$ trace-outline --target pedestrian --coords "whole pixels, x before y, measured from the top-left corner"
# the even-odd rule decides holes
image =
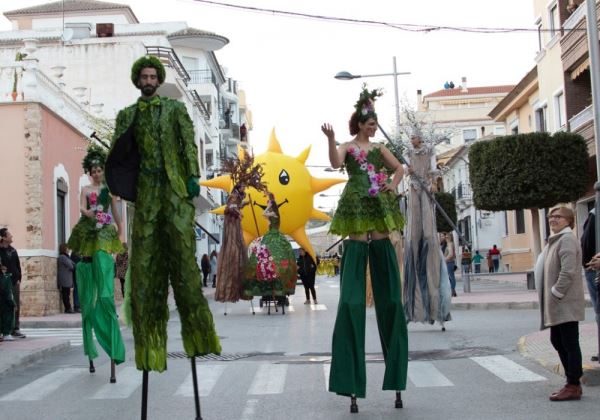
[[[600,322],[600,302],[598,302],[596,279],[598,272],[589,266],[589,264],[596,254],[595,225],[595,208],[592,208],[588,214],[586,221],[584,222],[583,231],[581,238],[582,258],[582,262],[585,272],[585,276],[590,299],[595,312],[597,321]]]
[[[13,237],[8,228],[2,228],[0,231],[0,264],[4,265],[11,276],[12,288],[12,293],[15,306],[14,325],[12,333],[12,336],[20,338],[25,338],[25,335],[20,332],[20,291],[22,275],[19,257],[16,249],[11,246],[13,242]]]
[[[125,348],[122,338],[114,300],[115,263],[111,254],[123,252],[122,244],[119,238],[122,228],[116,197],[112,195],[104,181],[104,167],[106,152],[100,146],[90,145],[82,163],[85,173],[89,175],[92,182],[81,189],[80,208],[81,217],[73,229],[67,243],[68,248],[72,249],[83,258],[75,267],[82,310],[82,327],[84,354],[89,358],[89,373],[95,372],[93,361],[98,355],[93,336],[111,359],[111,372],[110,381],[115,383],[115,364],[121,364],[125,359]]]
[[[336,252],[333,257],[334,263],[334,274],[335,276],[339,275],[340,267],[340,257],[338,253]]]
[[[456,262],[456,255],[452,238],[452,233],[446,233],[445,236],[446,242],[446,246],[443,253],[447,268],[451,290],[451,297],[457,297],[456,288],[456,280],[455,276]]]
[[[81,313],[79,299],[79,294],[77,284],[77,268],[73,273],[73,300],[74,312]],[[76,267],[79,262],[81,261],[81,257],[75,252],[71,250],[70,258]]]
[[[217,251],[213,250],[210,255],[210,264],[212,280],[212,288],[216,288],[217,275],[218,255]]]
[[[350,133],[355,138],[337,147],[334,131],[330,124],[323,124],[321,128],[328,141],[330,165],[334,168],[344,166],[349,176],[330,226],[330,232],[344,237],[349,236],[343,247],[343,257],[340,268],[340,297],[333,334],[329,390],[338,394],[351,397],[350,412],[358,412],[357,397],[364,398],[366,392],[365,335],[366,285],[366,271],[368,262],[372,279],[377,321],[384,355],[385,371],[382,389],[396,391],[396,408],[402,407],[401,391],[406,388],[408,360],[408,335],[402,300],[401,282],[395,250],[389,238],[389,232],[402,229],[404,222],[394,193],[403,175],[403,167],[390,151],[380,143],[371,143],[370,138],[374,136],[378,127],[374,101],[381,93],[376,90],[369,92],[364,86],[349,123]],[[393,178],[389,180],[389,173],[393,173]]]
[[[486,260],[488,268],[488,272],[491,273],[495,272],[494,271],[494,266],[491,253],[491,249],[487,252],[486,256]]]
[[[474,269],[475,273],[481,273],[481,262],[483,258],[484,257],[480,254],[479,250],[476,250],[475,253],[472,258],[472,262],[474,266]]]
[[[499,267],[501,256],[500,250],[498,249],[496,244],[495,243],[490,251],[490,253],[493,265],[494,272],[499,272]]]
[[[303,284],[305,291],[306,300],[303,304],[310,304],[310,295],[312,295],[313,300],[313,304],[317,304],[317,300],[315,287],[316,265],[311,256],[303,248],[299,248],[299,256],[297,262],[299,276]]]
[[[126,242],[121,243],[123,247],[123,251],[117,254],[115,264],[116,277],[120,280],[121,290],[123,299],[125,297],[125,281],[126,275],[128,268],[129,263],[128,250],[128,246]]]
[[[59,255],[57,261],[57,285],[60,290],[65,313],[73,313],[75,312],[72,307],[70,298],[73,285],[73,273],[75,270],[75,265],[69,257],[67,245],[64,243],[59,245]]]
[[[579,321],[584,321],[584,311],[585,305],[583,287],[581,279],[581,248],[572,230],[574,226],[574,214],[572,210],[566,207],[557,207],[550,210],[548,218],[552,234],[548,239],[548,243],[539,257],[535,268],[536,284],[539,296],[541,319],[541,329],[550,328],[550,340],[552,345],[558,353],[561,362],[563,366],[567,382],[563,388],[550,396],[551,401],[580,400],[582,393],[580,379],[583,373],[582,368],[582,357],[579,341]]]
[[[461,275],[463,276],[470,273],[471,271],[471,265],[472,255],[468,247],[465,246],[462,253],[461,258]]]
[[[169,283],[172,287],[182,324],[181,333],[186,354],[191,357],[212,353],[220,354],[221,349],[208,303],[202,293],[200,273],[195,257],[194,206],[192,200],[199,195],[200,188],[198,183],[200,172],[193,124],[183,103],[157,94],[158,87],[165,81],[166,71],[160,60],[153,56],[143,56],[134,62],[130,74],[131,81],[141,94],[137,102],[119,111],[110,152],[107,159],[106,174],[110,190],[125,200],[135,202],[132,230],[130,266],[131,298],[131,317],[135,347],[135,360],[137,369],[145,371],[144,383],[147,387],[148,371],[164,371],[167,366],[167,324],[169,313],[167,302]]]
[[[207,287],[207,281],[211,271],[211,267],[209,258],[207,254],[206,253],[202,255],[201,260],[201,269],[203,276],[203,287]]]
[[[13,287],[11,277],[6,266],[0,264],[0,341],[13,341],[16,337],[12,333],[14,329],[15,309],[15,303],[13,297]]]
[[[442,254],[437,230],[435,205],[429,196],[437,190],[436,184],[439,173],[437,169],[435,155],[435,144],[425,141],[419,127],[414,127],[407,150],[410,177],[407,213],[407,223],[405,229],[404,268],[403,293],[405,312],[408,321],[428,323],[432,324],[437,321],[445,331],[444,323],[450,320],[450,290],[447,272]]]

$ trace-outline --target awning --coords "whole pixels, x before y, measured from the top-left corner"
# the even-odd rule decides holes
[[[590,61],[588,56],[580,65],[578,65],[571,73],[571,79],[574,80],[582,74],[585,70],[589,69],[590,65]]]

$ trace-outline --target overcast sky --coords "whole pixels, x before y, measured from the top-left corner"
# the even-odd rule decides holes
[[[410,71],[412,75],[398,77],[400,96],[415,102],[417,88],[426,94],[441,89],[447,79],[458,85],[462,76],[467,76],[469,86],[515,84],[533,67],[536,44],[536,33],[478,34],[443,30],[424,33],[408,32],[389,27],[339,23],[239,10],[188,0],[112,0],[119,3],[129,4],[141,22],[187,21],[190,26],[214,32],[230,39],[230,44],[215,53],[219,61],[247,93],[247,101],[253,113],[254,130],[250,134],[250,140],[257,154],[263,152],[271,129],[275,127],[285,154],[295,155],[312,143],[308,165],[328,165],[326,140],[320,131],[321,122],[331,122],[334,126],[339,141],[350,140],[346,125],[363,80],[368,82],[370,88],[383,88],[385,94],[377,103],[378,118],[384,127],[393,127],[395,118],[393,76],[341,81],[332,78],[338,71],[345,70],[355,74],[375,74],[392,72],[392,56],[397,56],[398,71]],[[365,20],[446,26],[534,28],[533,0],[484,1],[480,0],[371,0],[367,1],[345,0],[228,0],[231,4]],[[0,0],[0,12],[43,3],[43,0]],[[10,24],[6,18],[0,17],[0,30],[10,30]],[[332,200],[320,199],[318,205],[332,206]],[[315,170],[313,175],[321,178],[329,174]]]

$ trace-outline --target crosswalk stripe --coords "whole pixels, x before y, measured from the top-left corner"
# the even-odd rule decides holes
[[[27,337],[32,338],[46,338],[50,337],[61,338],[69,341],[71,346],[79,346],[83,345],[83,338],[82,329],[77,327],[73,328],[40,328],[20,329]]]
[[[116,373],[117,379],[117,384],[105,383],[90,399],[125,399],[130,397],[133,392],[142,384],[142,373],[133,367],[126,367]]]
[[[256,407],[258,404],[258,400],[256,399],[249,399],[246,403],[246,405],[243,411],[242,416],[240,420],[252,420],[256,411]]]
[[[197,371],[199,394],[201,397],[205,397],[209,396],[220,377],[225,370],[226,366],[224,365],[197,365]],[[189,397],[193,397],[194,393],[193,386],[193,375],[190,373],[179,387],[173,396]]]
[[[454,386],[454,384],[447,378],[430,362],[409,362],[408,367],[408,376],[412,383],[417,387],[441,387]]]
[[[311,304],[310,306],[312,311],[318,311],[327,310],[327,306],[323,304]]]
[[[287,365],[281,364],[261,364],[255,375],[252,383],[248,392],[248,395],[256,395],[279,394],[283,392],[287,371]]]
[[[46,375],[0,398],[0,401],[36,401],[41,400],[75,377],[85,372],[85,369],[77,368],[63,368]]]
[[[325,390],[328,391],[329,389],[329,380],[331,364],[330,363],[327,363],[323,364],[323,371],[325,379]]]
[[[527,369],[506,357],[497,355],[498,356],[473,357],[469,358],[507,383],[530,382],[543,381],[547,379]]]

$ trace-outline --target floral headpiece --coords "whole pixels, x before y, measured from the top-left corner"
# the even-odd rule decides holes
[[[362,87],[362,92],[361,92],[358,100],[355,105],[355,109],[358,116],[360,122],[364,122],[371,118],[377,119],[377,114],[375,113],[375,109],[374,105],[376,98],[383,94],[380,89],[375,89],[371,91],[368,90],[365,82]]]
[[[106,159],[106,153],[105,149],[97,145],[93,144],[87,148],[87,153],[82,162],[82,166],[85,172],[90,173],[93,167],[99,167],[104,168],[105,163]]]

